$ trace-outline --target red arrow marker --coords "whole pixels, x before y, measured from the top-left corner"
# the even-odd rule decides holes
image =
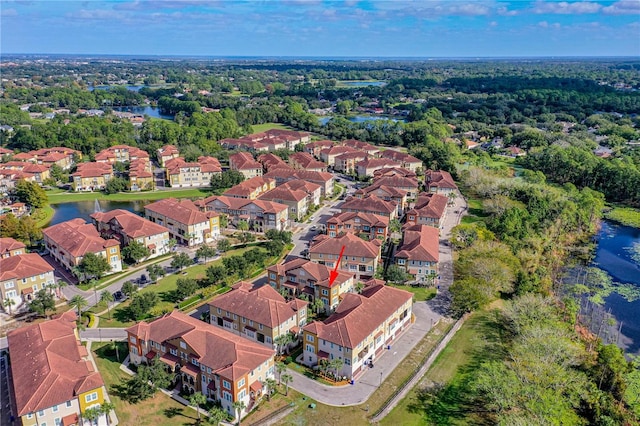
[[[330,271],[329,285],[331,286],[338,276],[339,275],[337,271],[341,261],[345,248],[345,246],[343,245],[337,262],[335,267],[334,270]]]

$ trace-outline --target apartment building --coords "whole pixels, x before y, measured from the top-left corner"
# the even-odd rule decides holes
[[[314,205],[319,206],[321,201],[322,195],[322,190],[321,186],[315,183],[301,180],[290,180],[280,185],[279,188],[287,189],[292,190],[300,190],[305,192],[309,197],[309,201],[310,205]]]
[[[441,170],[437,171],[431,170],[427,170],[425,173],[425,183],[426,191],[432,193],[440,193],[447,195],[457,190],[457,186],[454,181],[450,173],[446,171]]]
[[[306,170],[310,171],[325,172],[327,171],[327,164],[317,160],[310,154],[306,152],[297,152],[289,155],[289,165],[294,169]]]
[[[334,181],[334,177],[332,173],[301,170],[275,169],[265,174],[264,177],[272,178],[276,180],[276,184],[280,185],[286,182],[294,180],[300,180],[317,184],[321,186],[321,196],[325,197],[329,197],[333,195]]]
[[[346,293],[353,292],[355,287],[355,273],[339,270],[338,276],[333,283],[329,281],[331,269],[327,266],[304,259],[297,258],[278,265],[274,265],[267,268],[269,285],[277,290],[286,289],[290,297],[296,298],[304,294],[311,300],[322,300],[325,307],[325,312],[332,312]]]
[[[438,229],[431,226],[423,225],[415,225],[404,228],[403,240],[394,257],[396,265],[404,269],[416,282],[425,282],[428,277],[434,277],[438,275],[439,250],[439,233]]]
[[[26,245],[21,242],[9,237],[5,238],[0,238],[0,258],[4,258],[18,255],[26,253]]]
[[[356,173],[356,164],[367,159],[368,158],[368,154],[362,151],[357,151],[353,152],[346,152],[342,154],[335,156],[334,161],[334,170],[347,174],[351,174]]]
[[[325,163],[329,166],[334,167],[336,157],[346,153],[362,153],[358,149],[346,146],[332,146],[332,147],[324,149],[320,151],[320,160]]]
[[[151,322],[143,321],[126,329],[130,360],[137,365],[154,359],[165,364],[178,375],[176,379],[184,392],[190,393],[201,392],[210,400],[220,403],[223,410],[238,420],[236,411],[232,404],[237,401],[242,401],[246,407],[240,412],[240,419],[253,409],[267,391],[266,380],[274,378],[274,350],[258,343],[175,310]]]
[[[346,212],[336,214],[327,220],[326,224],[327,228],[327,235],[332,238],[340,236],[347,233],[353,234],[363,239],[369,240],[378,239],[382,241],[386,241],[389,225],[389,221],[388,217],[373,214],[358,212]]]
[[[68,221],[59,223],[50,227],[43,229],[43,237],[46,249],[50,251],[50,255],[60,264],[70,271],[75,267],[79,265],[83,257],[88,253],[92,253],[102,256],[107,259],[111,268],[108,273],[121,272],[122,266],[120,248],[120,243],[115,239],[105,239],[101,237],[95,227],[91,224],[87,223],[82,218],[78,218]]]
[[[209,305],[210,323],[215,326],[221,327],[233,333],[265,345],[273,349],[277,349],[277,338],[290,332],[296,339],[307,321],[307,308],[308,302],[295,298],[288,302],[272,287],[268,285],[256,287],[251,283],[242,281],[233,286],[231,291],[215,298]]]
[[[355,166],[356,172],[359,178],[363,178],[370,177],[374,176],[375,171],[383,168],[387,168],[400,167],[401,163],[390,159],[384,158],[368,158],[364,160],[357,162]]]
[[[258,156],[257,160],[262,164],[265,171],[266,172],[273,169],[282,168],[289,168],[289,165],[280,157],[274,154],[270,153],[265,153],[267,154],[262,154]]]
[[[155,182],[151,163],[148,158],[139,158],[132,160],[129,164],[129,185],[131,191],[153,190]]]
[[[288,189],[281,186],[271,190],[259,196],[260,200],[268,201],[286,205],[288,206],[288,218],[297,220],[298,221],[302,220],[307,213],[310,206],[310,197],[305,191]]]
[[[241,220],[247,221],[251,229],[256,232],[265,232],[270,229],[285,230],[289,228],[288,219],[288,206],[283,204],[261,200],[250,200],[239,198],[226,197],[225,195],[208,197],[200,203],[204,211],[221,213],[227,215],[231,223],[235,225]]]
[[[81,344],[76,327],[76,315],[73,309],[49,320],[41,323],[25,326],[9,332],[7,336],[9,351],[11,355],[11,366],[15,414],[23,426],[64,425],[83,425],[82,414],[89,408],[98,407],[109,399],[102,376],[94,368],[90,360],[86,347]],[[111,423],[103,413],[97,420],[95,424],[99,426],[105,426]]]
[[[179,157],[179,152],[178,148],[173,145],[166,145],[159,149],[158,148],[158,153],[157,157],[161,167],[166,167],[166,164],[168,161]]]
[[[406,224],[409,225],[422,224],[432,226],[438,228],[441,226],[446,215],[446,209],[448,202],[448,197],[437,193],[420,193],[413,208],[406,213]]]
[[[182,157],[178,157],[170,159],[165,162],[166,172],[166,179],[171,187],[195,187],[210,186],[212,177],[222,173],[222,169],[218,160],[212,157],[208,157],[200,156],[196,162],[186,162]]]
[[[364,279],[371,278],[377,270],[381,255],[381,250],[382,242],[377,239],[366,241],[350,233],[332,238],[326,235],[319,235],[313,240],[309,249],[309,258],[313,262],[325,265],[330,268],[334,268],[344,247],[344,252],[338,269],[355,275],[359,279]]]
[[[398,175],[380,175],[374,177],[371,187],[375,188],[381,186],[391,187],[400,190],[405,191],[407,199],[415,199],[420,190],[420,183],[416,177],[405,177]]]
[[[332,141],[328,140],[322,140],[318,141],[311,142],[306,144],[304,148],[304,152],[308,153],[316,158],[320,158],[320,152],[324,149],[328,149],[333,147],[336,143]]]
[[[342,141],[342,145],[351,147],[367,153],[369,156],[376,157],[379,155],[380,151],[376,146],[370,144],[370,143],[353,139],[350,139]]]
[[[50,178],[50,166],[46,166],[41,164],[36,164],[32,162],[16,161],[9,161],[5,163],[0,163],[0,170],[20,172],[23,176],[32,178],[30,180],[42,185],[45,180]]]
[[[392,220],[398,217],[398,205],[393,201],[386,201],[372,194],[370,194],[363,198],[349,197],[339,206],[341,212],[358,212],[369,213],[387,217]]]
[[[238,152],[240,153],[231,154],[229,157],[229,165],[231,170],[235,170],[241,173],[245,176],[245,179],[249,179],[255,177],[264,175],[263,174],[262,164],[258,162],[254,159],[252,155],[246,152]]]
[[[76,171],[71,176],[73,181],[72,186],[75,191],[89,191],[102,190],[105,188],[106,184],[113,176],[113,170],[111,164],[108,163],[90,162],[78,164]]]
[[[179,244],[187,245],[189,247],[209,242],[217,238],[220,234],[220,230],[219,215],[214,212],[209,212],[203,213],[191,200],[179,200],[172,198],[160,200],[145,206],[145,217],[152,222],[165,227],[168,229],[170,238],[176,239]]]
[[[393,177],[395,176],[411,178],[417,178],[416,173],[410,170],[400,167],[394,167],[390,168],[386,167],[374,171],[374,178],[381,177]]]
[[[144,260],[153,258],[170,252],[169,241],[169,229],[156,223],[152,222],[126,210],[117,209],[106,212],[96,212],[91,215],[92,221],[103,238],[112,239],[117,239],[123,247],[128,245],[133,241],[143,244],[149,251],[150,255]]]
[[[125,145],[115,145],[100,151],[95,157],[95,161],[99,163],[106,163],[113,164],[117,162],[123,163],[127,162],[131,162],[138,159],[142,159],[149,162],[149,154],[145,151],[136,147]]]
[[[343,360],[343,368],[337,373],[348,378],[356,378],[384,352],[389,349],[393,342],[412,322],[412,293],[378,283],[365,287],[360,294],[354,293],[347,294],[331,316],[323,321],[315,321],[303,327],[303,363],[313,368],[321,363],[339,359]]]
[[[223,193],[224,196],[235,198],[240,198],[252,200],[256,199],[261,195],[276,188],[276,183],[275,179],[261,176],[256,176],[242,182],[234,186]]]
[[[405,153],[399,151],[388,149],[380,153],[380,158],[387,158],[396,161],[400,162],[402,167],[411,171],[416,172],[422,169],[423,165],[422,160]]]
[[[55,284],[54,272],[54,268],[50,265],[36,253],[29,253],[0,258],[0,296],[3,301],[9,298],[15,302],[15,306],[19,305],[24,301],[30,301],[37,292]]]
[[[407,205],[407,192],[401,189],[391,186],[384,185],[377,182],[372,185],[356,190],[354,196],[357,198],[363,199],[371,195],[374,195],[380,199],[389,202],[393,202],[397,207],[397,213],[398,217],[401,217]]]

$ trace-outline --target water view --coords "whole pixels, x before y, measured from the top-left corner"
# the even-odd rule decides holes
[[[387,120],[398,122],[404,122],[407,120],[403,119],[393,118],[389,116],[360,115],[354,115],[356,116],[351,116],[347,118],[350,121],[356,123],[360,123],[368,121]],[[325,116],[323,117],[318,117],[318,120],[321,125],[327,124],[333,117],[331,116]]]
[[[609,274],[615,282],[632,284],[640,287],[640,264],[632,258],[631,250],[635,244],[640,244],[640,229],[616,224],[604,220],[597,236],[598,245],[594,262]],[[622,326],[619,344],[623,345],[628,353],[640,354],[640,300],[629,302],[617,293],[614,293],[605,299],[605,309],[611,313]]]
[[[53,225],[76,218],[81,218],[91,222],[90,215],[97,211],[108,211],[116,209],[122,209],[138,213],[144,212],[144,206],[150,202],[139,200],[128,202],[119,202],[100,200],[84,201],[65,203],[53,205],[55,212],[49,226]]]
[[[354,87],[367,87],[371,86],[376,87],[381,87],[387,84],[386,82],[382,81],[344,81],[339,84],[343,86]]]
[[[134,106],[114,107],[112,110],[122,112],[130,112],[130,113],[146,115],[153,118],[157,118],[169,120],[174,120],[174,116],[170,115],[162,114],[158,108],[148,105],[143,106]]]

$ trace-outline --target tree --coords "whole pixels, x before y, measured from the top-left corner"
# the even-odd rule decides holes
[[[217,242],[217,249],[221,252],[227,252],[231,248],[231,244],[229,240],[225,238],[226,239],[222,239]]]
[[[129,183],[127,179],[119,177],[113,177],[106,183],[104,191],[108,194],[112,194],[120,192],[124,192],[129,190]]]
[[[114,297],[112,293],[107,290],[102,291],[100,297],[100,302],[106,304],[108,310],[109,318],[111,320],[110,305],[114,300]]]
[[[12,306],[16,304],[15,300],[13,298],[9,297],[8,297],[3,300],[3,306],[7,308],[8,308],[8,312],[11,317],[12,314]]]
[[[174,255],[170,265],[172,268],[182,270],[183,268],[188,266],[192,264],[192,259],[185,253],[176,253]]]
[[[106,258],[100,255],[90,252],[85,254],[78,266],[78,270],[82,275],[84,279],[89,278],[94,278],[98,280],[107,272],[111,270],[111,266]]]
[[[277,384],[276,380],[272,378],[266,378],[265,383],[267,390],[267,398],[269,401],[273,391],[274,391]]]
[[[66,281],[60,280],[58,280],[56,284],[57,290],[57,297],[60,298],[62,297],[62,293],[61,290],[69,285]]]
[[[131,298],[137,292],[138,288],[134,283],[130,281],[126,281],[122,286],[121,289],[122,293],[126,295],[127,297]]]
[[[397,284],[401,283],[405,283],[408,279],[408,275],[405,270],[405,269],[399,266],[395,265],[390,265],[385,272],[384,276],[386,281]]]
[[[285,387],[285,396],[288,396],[288,387],[289,383],[293,381],[293,377],[291,374],[287,373],[281,375],[281,381],[284,383]]]
[[[153,396],[159,388],[165,388],[169,386],[173,379],[173,374],[166,371],[163,363],[154,361],[149,365],[139,365],[136,375],[128,379],[124,379],[123,387],[125,391],[124,399],[133,404],[149,398]]]
[[[177,246],[177,240],[174,238],[173,238],[169,240],[167,246],[170,252],[171,251]]]
[[[99,407],[90,407],[92,408],[88,408],[82,413],[82,417],[87,420],[89,420],[90,424],[98,424],[98,420],[102,414],[101,408]]]
[[[285,372],[287,368],[285,364],[281,362],[277,362],[275,365],[276,372],[278,373],[278,385],[282,384],[281,383],[282,376],[283,372]]]
[[[224,266],[220,265],[211,265],[206,270],[206,274],[208,281],[211,285],[217,284],[222,281],[223,281],[226,276],[226,271]]]
[[[316,297],[311,304],[310,308],[311,306],[312,311],[318,314],[325,309],[325,305],[322,299],[318,297]]]
[[[16,183],[15,190],[16,197],[21,201],[34,208],[42,208],[47,204],[48,200],[47,194],[45,192],[36,182],[31,182],[21,179]]]
[[[209,416],[207,420],[207,424],[213,426],[218,426],[221,422],[227,418],[227,413],[221,409],[217,407],[214,407],[209,410]]]
[[[293,342],[293,336],[288,332],[285,333],[280,335],[274,339],[274,343],[276,344],[278,348],[277,353],[280,355],[284,353],[285,349],[289,344],[289,343]]]
[[[104,414],[108,425],[110,424],[110,413],[115,410],[115,406],[113,403],[105,401],[101,404],[100,409],[101,413]]]
[[[196,392],[192,395],[190,395],[189,399],[189,403],[196,408],[197,415],[198,417],[197,422],[199,425],[201,421],[200,406],[206,403],[207,399],[204,394],[200,392]]]
[[[232,406],[235,411],[237,414],[238,422],[238,426],[242,425],[241,424],[242,411],[247,407],[246,406],[245,402],[241,400],[238,400],[233,402]]]
[[[88,304],[87,300],[83,297],[81,295],[77,294],[70,299],[72,300],[69,300],[68,305],[76,309],[77,309],[77,311],[78,317],[80,317],[82,313],[82,309],[89,305]]]
[[[134,240],[122,249],[122,253],[123,257],[132,263],[137,264],[141,260],[149,256],[150,255],[150,251],[145,245]]]
[[[191,278],[178,278],[176,285],[176,289],[175,291],[176,295],[179,299],[183,300],[192,295],[196,292],[198,288],[198,284],[196,280]]]
[[[239,231],[245,232],[249,230],[249,225],[247,221],[245,220],[240,220],[239,222],[238,220],[237,226],[236,226]]]
[[[49,171],[52,178],[57,182],[65,182],[65,184],[68,180],[68,176],[64,171],[59,165],[54,163],[51,167]]]
[[[329,366],[334,370],[334,372],[336,379],[339,377],[339,373],[341,369],[342,369],[344,365],[344,361],[343,360],[338,358],[335,358],[329,362]]]
[[[38,291],[35,296],[35,297],[29,305],[29,310],[38,314],[42,316],[48,317],[47,311],[55,310],[55,302],[53,296],[48,291],[43,289]]]
[[[158,303],[159,299],[157,293],[149,292],[147,293],[143,293],[137,294],[133,297],[128,309],[129,309],[129,313],[133,320],[139,320],[144,318],[148,316],[151,309]]]
[[[228,226],[228,216],[224,214],[220,214],[219,218],[220,226],[221,229],[226,229]]]
[[[207,259],[210,258],[214,257],[216,254],[216,249],[206,245],[201,245],[196,251],[195,255],[200,258],[203,258],[205,264],[207,263]]]
[[[150,265],[146,268],[149,275],[149,277],[152,282],[156,282],[158,278],[158,277],[163,276],[165,275],[165,271],[163,267],[161,265],[155,264],[151,264],[153,265]]]

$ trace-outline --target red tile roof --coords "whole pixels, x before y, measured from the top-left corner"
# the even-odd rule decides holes
[[[398,162],[390,159],[384,158],[370,158],[364,160],[357,163],[356,164],[357,167],[363,167],[367,169],[371,169],[374,168],[378,169],[387,167],[391,168],[392,167],[399,167],[401,164]]]
[[[389,218],[385,216],[361,212],[345,212],[343,213],[338,213],[333,216],[327,220],[327,224],[336,224],[340,225],[349,222],[353,222],[357,219],[359,219],[359,224],[366,224],[366,225],[379,227],[380,226],[387,227],[389,223]]]
[[[414,208],[406,213],[416,215],[420,217],[425,217],[437,219],[441,219],[445,213],[448,201],[448,197],[440,194],[430,193],[422,193],[418,195]]]
[[[129,211],[120,209],[117,209],[106,212],[97,212],[92,214],[91,217],[98,222],[104,223],[113,222],[119,224],[119,226],[128,237],[133,239],[143,237],[153,236],[167,232],[169,232],[168,228],[143,218]]]
[[[439,262],[439,229],[425,225],[415,225],[406,228],[404,231],[403,241],[395,255],[396,258],[403,258],[411,260],[416,260],[432,262]]]
[[[286,201],[299,202],[305,199],[309,196],[305,191],[288,189],[288,188],[277,187],[259,196],[258,199],[262,200],[278,202]]]
[[[238,152],[240,153],[231,154],[229,157],[229,163],[233,165],[232,167],[238,170],[257,169],[262,169],[262,164],[256,161],[251,154],[244,152]]]
[[[343,211],[359,211],[372,213],[376,214],[383,213],[388,216],[397,209],[396,203],[392,201],[385,201],[374,195],[370,195],[362,199],[356,198],[348,198],[338,207]]]
[[[275,181],[274,179],[262,176],[256,176],[240,183],[225,191],[222,195],[229,196],[234,196],[247,197],[255,191],[259,189],[262,194],[262,188],[266,185],[268,189],[271,185],[275,185]]]
[[[98,177],[112,174],[112,166],[108,163],[89,162],[78,164],[77,171],[72,175],[75,176],[81,177],[83,178]]]
[[[145,210],[151,211],[183,224],[190,225],[204,222],[208,222],[207,216],[199,210],[197,206],[190,200],[178,200],[174,198],[166,198],[145,206]]]
[[[304,191],[309,194],[313,194],[322,187],[316,183],[299,180],[291,180],[280,185],[280,188],[285,188],[295,190],[300,190]]]
[[[110,239],[106,240],[100,237],[95,227],[91,224],[86,223],[83,219],[77,218],[72,220],[60,223],[43,229],[43,234],[53,242],[61,249],[69,253],[75,257],[79,257],[83,256],[87,253],[97,253],[102,251],[109,247],[119,246],[119,242],[114,239]]]
[[[76,327],[76,313],[71,310],[54,319],[34,325],[28,325],[8,333],[7,337],[11,357],[13,382],[18,417],[76,399],[80,393],[84,393],[105,386],[102,377],[93,369],[93,365],[86,358],[86,350],[77,339],[74,332]]]
[[[316,321],[305,326],[304,330],[314,334],[319,338],[351,349],[355,348],[370,335],[385,321],[407,302],[412,299],[413,294],[407,291],[380,284],[365,287],[360,294],[354,293],[347,293],[332,315],[322,322]]]
[[[313,169],[322,168],[326,170],[327,164],[321,161],[316,160],[311,154],[304,152],[297,152],[289,155],[289,162],[294,161],[304,169]]]
[[[280,277],[286,277],[291,270],[301,269],[305,271],[305,277],[309,277],[316,282],[316,285],[327,287],[339,286],[341,284],[354,277],[354,273],[349,273],[345,271],[338,270],[338,276],[334,282],[330,284],[329,281],[331,268],[302,258],[296,258],[281,264],[270,266],[267,270],[271,272],[275,272]]]
[[[27,248],[25,244],[12,238],[6,237],[8,238],[0,238],[0,257],[4,257],[7,254],[14,250],[23,249]]]
[[[446,171],[440,170],[439,171],[427,170],[425,173],[425,181],[429,187],[435,186],[439,188],[457,189],[457,185],[455,183],[450,173]]]
[[[362,257],[369,258],[377,258],[380,254],[380,243],[378,240],[366,241],[352,234],[348,233],[335,238],[330,238],[325,235],[321,236],[326,238],[315,239],[308,251],[310,254],[317,253],[339,255],[344,246],[344,256]]]
[[[54,268],[37,254],[35,253],[28,253],[4,258],[0,258],[0,282],[9,280],[26,278],[54,271]]]
[[[392,159],[404,163],[418,163],[422,164],[422,160],[419,159],[406,153],[405,153],[390,149],[381,152],[380,157]]]

